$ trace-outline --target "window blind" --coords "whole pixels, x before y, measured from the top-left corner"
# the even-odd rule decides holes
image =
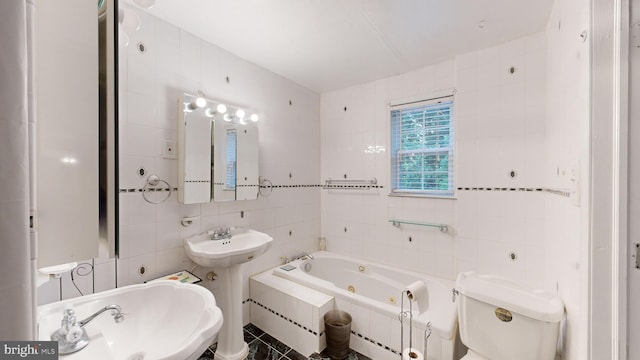
[[[237,139],[236,129],[228,129],[226,135],[226,154],[225,158],[226,162],[226,172],[225,187],[228,189],[235,189],[236,185],[237,147],[236,145]]]
[[[392,193],[400,193],[449,197],[454,196],[454,139],[453,116],[453,97],[445,97],[400,105],[392,106],[390,111],[391,125],[391,175]]]

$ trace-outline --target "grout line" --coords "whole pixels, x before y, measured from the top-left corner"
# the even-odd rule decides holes
[[[265,341],[259,338],[257,338],[255,339],[266,345],[267,345],[267,347],[271,349],[277,353],[281,356],[285,356],[275,348]],[[288,345],[274,338],[277,341],[289,348],[289,350],[291,349]]]

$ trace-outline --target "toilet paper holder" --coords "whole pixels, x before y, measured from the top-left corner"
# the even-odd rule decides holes
[[[422,360],[427,359],[428,351],[428,341],[432,332],[432,326],[431,321],[427,323],[423,339],[423,351],[421,354],[419,350],[414,348],[412,342],[413,338],[412,333],[413,328],[412,324],[413,314],[413,307],[412,305],[414,301],[410,296],[411,292],[403,290],[401,297],[401,311],[398,316],[400,323],[400,352],[401,360]],[[404,346],[404,319],[409,318],[409,347],[405,349]],[[404,303],[404,299],[405,295],[409,301],[409,310],[405,312]]]

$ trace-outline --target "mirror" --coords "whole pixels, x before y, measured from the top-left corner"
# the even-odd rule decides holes
[[[212,166],[214,170],[213,195],[213,200],[217,202],[239,200],[251,200],[257,198],[259,182],[258,175],[258,130],[256,126],[249,123],[235,123],[216,119],[212,136],[214,146]]]
[[[233,105],[227,105],[219,101],[207,99],[200,95],[184,94],[178,103],[180,116],[178,129],[179,153],[179,182],[178,189],[179,201],[185,204],[202,203],[213,201],[219,202],[257,199],[259,187],[258,162],[258,129],[255,123],[260,119],[256,113]]]
[[[101,253],[114,256],[116,249],[117,194],[115,177],[117,165],[116,145],[115,68],[116,52],[114,35],[116,4],[112,1],[92,2],[74,0],[62,2],[39,2],[31,14],[38,22],[30,33],[29,49],[38,55],[30,58],[30,84],[37,102],[30,101],[29,116],[34,114],[38,116],[37,131],[30,132],[30,143],[35,144],[35,178],[34,189],[37,199],[37,211],[31,219],[38,231],[38,268],[95,258]],[[83,99],[68,107],[70,98]],[[38,83],[31,83],[34,74]]]
[[[178,140],[179,170],[178,197],[180,202],[186,204],[205,203],[210,202],[211,196],[211,136],[211,126],[212,120],[208,103],[204,98],[184,93],[178,104],[179,109]]]

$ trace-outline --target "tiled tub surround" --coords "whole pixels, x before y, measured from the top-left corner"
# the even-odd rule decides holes
[[[416,310],[413,325],[413,346],[422,351],[424,347],[424,338],[427,322],[431,322],[432,334],[428,342],[428,360],[449,360],[454,358],[455,347],[456,317],[455,305],[451,301],[452,282],[416,273],[402,271],[369,262],[325,252],[315,252],[313,260],[300,260],[289,263],[298,268],[287,272],[278,267],[253,277],[250,284],[253,299],[251,310],[252,322],[261,327],[273,327],[266,331],[279,331],[284,334],[272,334],[289,345],[296,337],[300,341],[302,334],[309,333],[314,335],[313,345],[323,348],[326,341],[324,331],[323,316],[328,310],[335,309],[346,311],[352,316],[351,348],[374,359],[396,359],[401,349],[401,326],[398,319],[402,289],[417,279],[424,281],[428,288],[429,304],[427,310],[418,315]],[[336,278],[321,279],[303,272],[300,267],[309,262],[317,268],[322,268],[324,262]],[[305,344],[300,342],[292,348],[307,356],[314,348],[302,348]],[[409,326],[405,323],[404,347],[408,347]],[[347,290],[349,284],[355,288],[355,294]],[[361,295],[366,293],[378,300]],[[405,297],[405,311],[409,306]],[[364,267],[364,272],[360,272],[360,266]]]
[[[271,269],[250,278],[250,289],[251,299],[250,304],[251,322],[300,353],[307,356],[313,353],[322,351],[326,344],[324,329],[323,314],[335,307],[333,297],[285,279],[274,276]]]

